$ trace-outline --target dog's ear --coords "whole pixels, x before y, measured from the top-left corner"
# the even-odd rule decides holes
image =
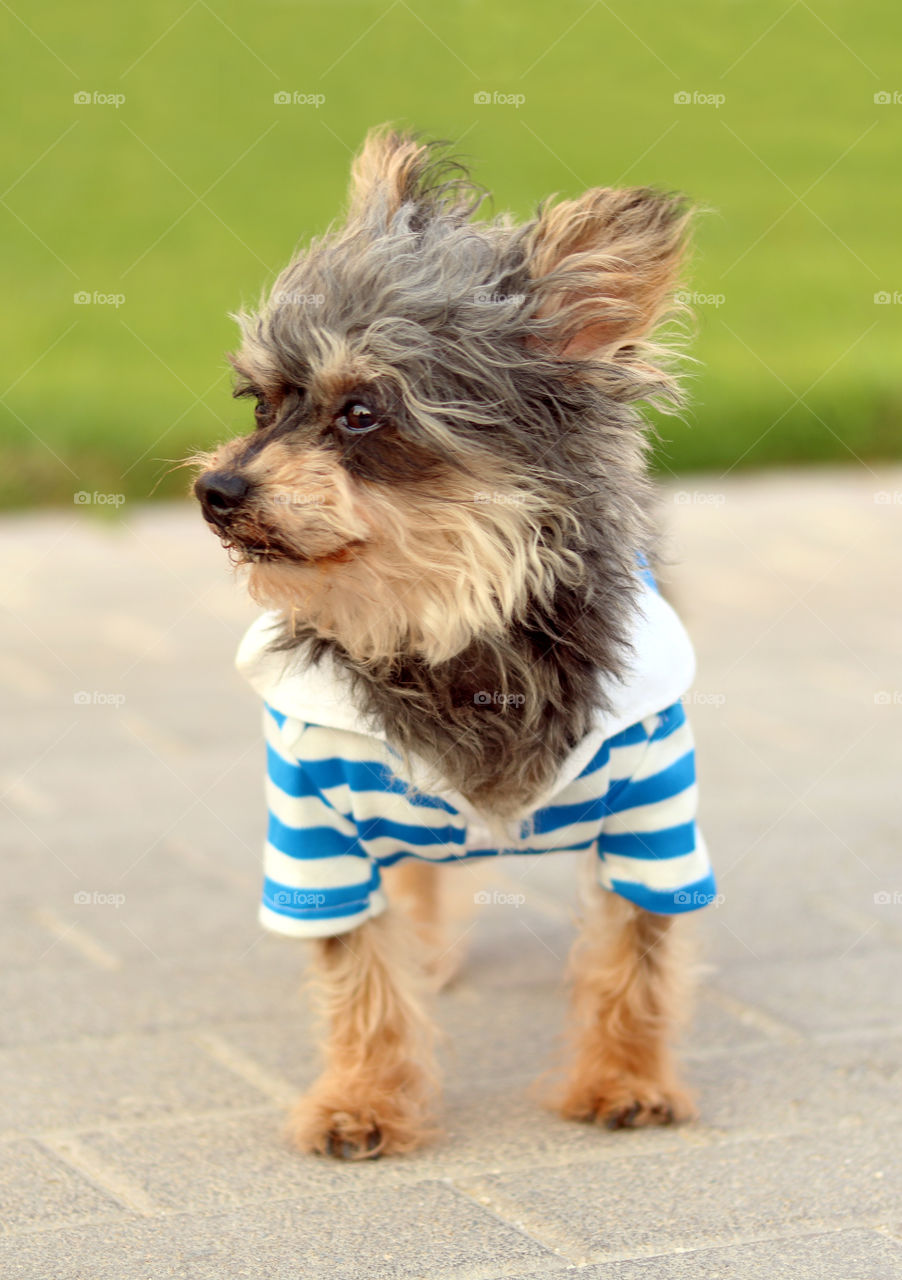
[[[416,198],[428,160],[428,147],[410,134],[403,134],[390,129],[373,129],[367,136],[362,148],[352,163],[349,199],[351,215],[359,215],[375,199],[383,198],[386,202],[388,215],[392,216],[407,201]]]
[[[691,212],[682,198],[646,188],[590,190],[578,199],[543,206],[535,223],[528,230],[526,244],[527,265],[534,282],[535,315],[545,323],[539,345],[548,353],[566,359],[585,359],[625,364],[646,377],[654,368],[643,356],[655,328],[673,307],[673,291],[679,280]]]
[[[416,134],[400,132],[384,126],[370,131],[352,164],[349,197],[349,212],[351,220],[385,225],[406,205],[414,205],[421,216],[439,212],[466,217],[481,203],[482,194],[470,180],[466,168],[447,152],[448,144],[440,141],[423,141]]]

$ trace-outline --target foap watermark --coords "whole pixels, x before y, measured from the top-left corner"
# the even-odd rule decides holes
[[[678,291],[674,296],[677,303],[689,306],[712,306],[717,309],[725,304],[726,298],[724,294],[718,293],[704,293],[696,291]]]
[[[883,490],[875,492],[873,501],[877,505],[890,505],[895,506],[902,505],[902,490],[890,491]]]
[[[273,899],[275,905],[283,907],[287,906],[297,908],[315,908],[324,906],[326,902],[326,896],[323,892],[295,889],[281,889],[274,892]]]
[[[725,94],[711,93],[706,93],[698,91],[679,91],[673,94],[674,105],[689,105],[712,106],[717,110],[726,102]]]
[[[902,905],[902,891],[898,890],[881,890],[874,893],[873,900],[875,905]]]
[[[526,501],[526,494],[508,493],[501,491],[476,491],[473,496],[473,501],[480,504],[520,505]]]
[[[288,105],[311,106],[318,110],[326,101],[325,95],[318,93],[305,93],[298,91],[280,91],[273,94],[273,101],[275,105]]]
[[[73,98],[75,105],[92,105],[113,106],[116,110],[126,102],[125,94],[113,93],[79,91],[74,93]]]
[[[882,690],[875,693],[873,700],[875,705],[882,706],[897,706],[902,705],[902,690]]]
[[[301,507],[306,508],[323,506],[325,502],[324,496],[319,493],[288,492],[273,495],[272,501],[277,504],[293,507]]]
[[[726,502],[726,495],[722,493],[696,490],[692,491],[680,490],[673,495],[673,502],[678,505],[720,506]]]
[[[473,695],[474,704],[478,706],[522,706],[525,702],[525,695],[517,693],[508,693],[496,690],[480,690]]]
[[[86,291],[78,291],[73,296],[74,305],[88,305],[111,306],[117,309],[126,302],[126,295],[119,293],[103,293],[99,291],[90,292]]]
[[[902,104],[902,91],[878,91],[874,93],[873,98],[874,104],[879,105],[898,105]]]
[[[325,295],[320,293],[313,294],[291,291],[282,291],[275,294],[273,299],[276,305],[315,307],[322,306],[325,302]]]
[[[496,306],[510,304],[521,306],[525,301],[525,294],[508,294],[494,293],[488,290],[479,290],[474,295],[474,301],[476,305],[485,306]]]
[[[725,705],[727,699],[725,694],[698,690],[692,690],[681,696],[680,701],[685,705],[710,706],[719,708]]]
[[[117,909],[125,903],[127,897],[121,893],[104,893],[97,891],[87,891],[83,890],[76,892],[73,896],[74,905],[82,906],[87,905],[112,906]]]
[[[674,903],[679,906],[686,907],[692,906],[697,907],[711,906],[718,907],[724,904],[725,898],[724,893],[711,893],[698,890],[679,890],[674,895]]]
[[[473,98],[474,105],[491,105],[512,106],[517,109],[526,103],[526,95],[518,93],[505,93],[498,91],[479,91],[474,93]]]
[[[87,505],[110,506],[117,508],[125,502],[126,498],[123,493],[104,493],[96,491],[76,491],[73,496],[74,505]]]
[[[873,299],[875,305],[897,305],[902,304],[902,291],[889,291],[883,290],[875,292]]]
[[[474,904],[479,905],[501,905],[519,907],[526,903],[526,895],[519,893],[509,893],[497,890],[482,890],[474,893]]]
[[[74,693],[73,698],[74,704],[80,706],[95,705],[112,706],[117,709],[125,704],[126,696],[121,693],[98,691],[88,691],[82,690]]]

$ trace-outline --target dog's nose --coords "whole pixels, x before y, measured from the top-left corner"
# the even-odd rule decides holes
[[[199,476],[194,485],[195,495],[205,510],[215,515],[229,513],[241,504],[249,491],[250,485],[240,474],[233,472],[216,471]]]

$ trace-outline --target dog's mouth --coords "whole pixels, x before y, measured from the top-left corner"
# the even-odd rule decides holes
[[[246,534],[237,532],[231,528],[213,521],[208,521],[224,547],[239,565],[257,565],[279,563],[291,564],[303,567],[347,563],[365,546],[364,540],[354,539],[330,551],[320,555],[307,554],[295,547],[289,547],[274,534],[267,530],[257,529]]]
[[[288,562],[300,566],[319,566],[345,563],[352,559],[366,543],[357,539],[321,556],[306,556],[296,551],[286,552],[254,546],[246,546],[236,547],[232,544],[233,549],[238,551],[244,563],[257,564]]]

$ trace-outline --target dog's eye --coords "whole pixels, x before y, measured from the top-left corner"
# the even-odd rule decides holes
[[[258,426],[266,425],[271,415],[271,408],[267,402],[262,396],[258,396],[254,409],[254,416]]]
[[[338,425],[343,429],[351,433],[360,434],[371,430],[378,425],[377,417],[367,406],[359,402],[349,402],[343,409],[336,420]]]

